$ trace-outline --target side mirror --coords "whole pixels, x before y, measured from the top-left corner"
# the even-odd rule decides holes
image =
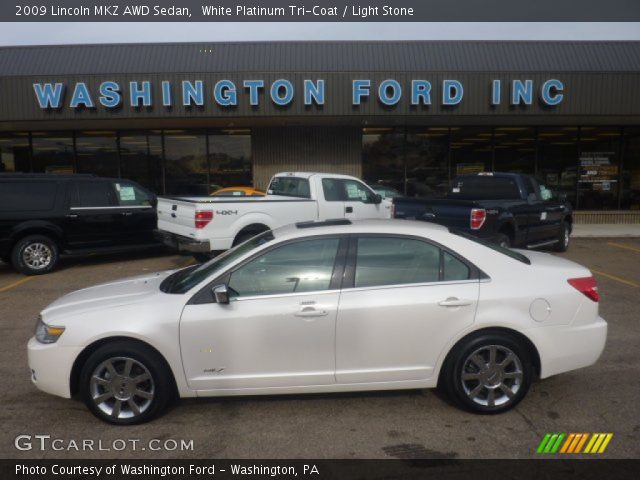
[[[374,194],[373,204],[380,204],[382,201],[382,195],[378,194]]]
[[[556,196],[558,200],[558,201],[562,202],[566,202],[567,200],[567,195],[566,193],[562,193],[558,192],[557,191]]]
[[[530,193],[527,197],[527,202],[531,204],[537,201],[537,197],[535,193]]]
[[[152,195],[150,199],[150,205],[155,208],[156,206],[157,208],[158,200],[158,199],[156,195]]]
[[[212,287],[212,292],[217,304],[229,304],[230,302],[229,294],[227,286],[224,284],[220,285]]]

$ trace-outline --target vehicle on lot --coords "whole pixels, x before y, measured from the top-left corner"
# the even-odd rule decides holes
[[[209,195],[217,197],[219,196],[228,197],[261,197],[266,195],[266,193],[258,189],[252,187],[242,186],[235,187],[229,187],[221,188],[217,190]]]
[[[176,397],[193,397],[430,388],[440,386],[460,405],[475,412],[498,413],[513,407],[524,397],[532,381],[594,364],[604,348],[608,324],[598,315],[598,290],[590,271],[576,263],[541,252],[510,250],[422,222],[383,220],[350,221],[340,220],[301,223],[262,233],[202,265],[121,280],[73,292],[55,301],[39,314],[35,336],[28,343],[28,355],[33,381],[40,390],[64,397],[79,396],[96,416],[111,423],[128,424],[150,420]]]
[[[153,235],[156,224],[155,195],[131,180],[103,178],[86,175],[21,174],[0,174],[0,258],[7,263],[11,263],[16,270],[28,275],[43,274],[53,270],[62,256],[113,252],[143,248],[158,244]]]
[[[168,198],[160,197],[157,205],[158,223],[157,237],[168,246],[183,252],[190,252],[200,261],[208,260],[211,256],[228,249],[262,232],[295,222],[344,218],[352,219],[391,218],[391,202],[383,199],[360,180],[351,176],[332,174],[297,172],[277,173],[271,180],[265,197],[245,198],[240,199],[200,197]]]
[[[382,196],[382,198],[387,198],[391,199],[396,197],[403,196],[403,193],[396,189],[392,187],[380,184],[368,184],[374,192]]]
[[[573,224],[572,208],[562,195],[556,194],[531,176],[522,174],[483,172],[484,173],[460,175],[453,180],[449,191],[445,198],[394,198],[394,217],[398,218],[422,220],[448,226],[508,247],[521,247],[532,248],[551,246],[560,251],[567,251]]]

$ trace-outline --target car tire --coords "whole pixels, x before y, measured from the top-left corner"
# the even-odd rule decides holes
[[[84,364],[80,374],[79,391],[82,399],[91,412],[98,418],[109,423],[121,425],[128,425],[144,423],[160,415],[176,395],[172,380],[167,374],[168,368],[163,358],[149,347],[134,341],[123,340],[105,344],[92,353]]]
[[[475,335],[461,341],[449,354],[445,363],[441,377],[441,386],[449,398],[464,409],[481,414],[495,414],[504,412],[516,406],[525,396],[530,386],[534,373],[530,352],[524,344],[513,336],[502,332],[493,332]]]
[[[568,248],[570,241],[570,231],[569,224],[564,220],[561,225],[560,231],[557,242],[555,246],[555,250],[559,252],[566,252]]]
[[[16,270],[26,275],[37,275],[49,273],[55,268],[59,258],[59,250],[56,242],[49,237],[44,235],[30,235],[21,239],[14,245],[11,256],[11,263]]]
[[[511,246],[511,240],[509,236],[503,233],[499,233],[496,237],[496,243],[500,246],[506,248],[510,248]]]

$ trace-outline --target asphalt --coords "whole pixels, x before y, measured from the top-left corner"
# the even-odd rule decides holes
[[[515,410],[496,416],[477,416],[456,409],[433,390],[183,400],[161,418],[142,426],[114,427],[96,420],[79,401],[61,399],[40,392],[30,383],[25,344],[32,334],[38,312],[56,298],[75,289],[131,275],[186,265],[190,258],[154,253],[67,260],[58,271],[42,277],[24,277],[0,262],[0,377],[2,381],[0,396],[0,457],[7,458],[322,458],[536,458],[535,450],[546,432],[610,432],[614,435],[602,458],[636,458],[640,456],[640,407],[638,381],[640,374],[640,318],[637,301],[640,295],[640,239],[602,239],[576,238],[564,256],[590,267],[598,279],[602,296],[600,313],[609,323],[609,338],[602,358],[595,366],[535,382],[526,398]],[[16,450],[15,440],[18,435],[31,435],[32,450]],[[74,445],[93,440],[93,450],[77,451]],[[36,435],[50,435],[43,451]],[[194,448],[180,452],[181,439]],[[51,439],[59,439],[55,446],[63,451],[51,450]],[[170,450],[150,451],[165,444]],[[24,449],[26,439],[18,440]]]

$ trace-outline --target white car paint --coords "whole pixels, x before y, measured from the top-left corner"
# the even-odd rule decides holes
[[[521,252],[532,260],[530,266],[431,223],[401,220],[366,220],[347,225],[322,226],[302,229],[292,225],[274,231],[275,239],[245,254],[222,270],[231,270],[250,256],[278,243],[318,235],[384,234],[421,237],[458,253],[487,275],[481,279],[271,295],[239,298],[226,305],[214,303],[189,304],[191,298],[215,278],[207,278],[183,294],[162,293],[158,285],[172,272],[162,272],[86,288],[60,298],[42,311],[42,320],[47,324],[66,328],[56,343],[44,345],[32,338],[28,344],[29,362],[37,388],[52,394],[69,398],[72,366],[79,353],[97,341],[115,337],[129,337],[148,343],[166,358],[181,397],[285,393],[427,388],[436,386],[445,357],[452,347],[469,333],[490,327],[501,327],[521,333],[531,341],[539,354],[541,378],[594,364],[604,348],[608,324],[598,315],[598,305],[566,282],[569,277],[590,277],[589,269],[567,260],[540,252]],[[543,322],[531,317],[531,305],[543,298],[551,307]]]

